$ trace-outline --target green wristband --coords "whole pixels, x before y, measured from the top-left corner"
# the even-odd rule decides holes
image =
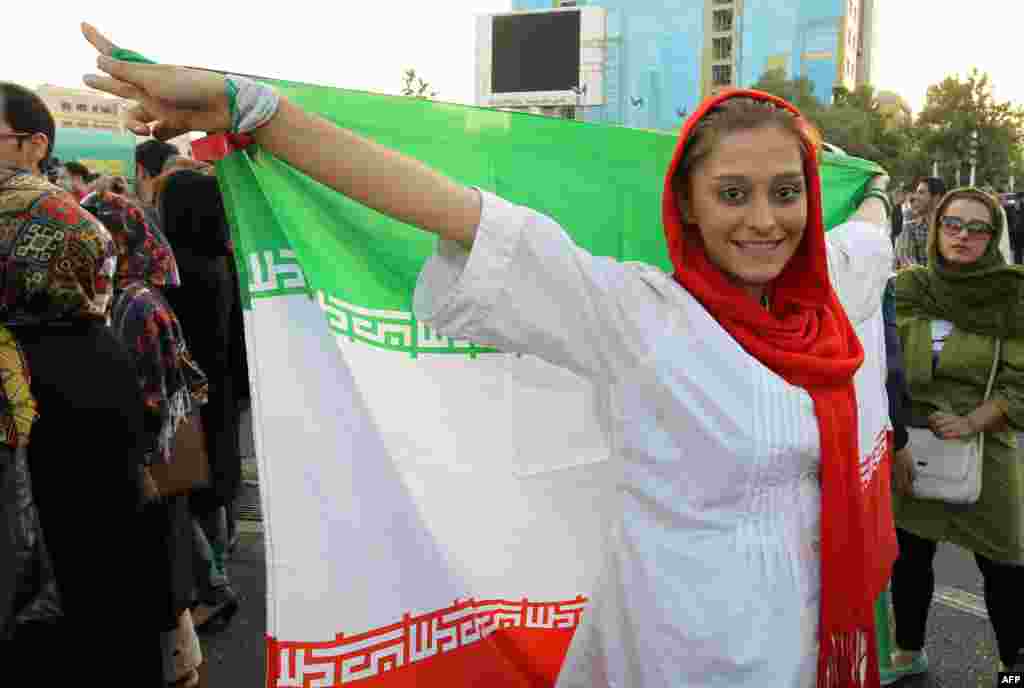
[[[117,60],[135,63],[150,64],[157,64],[156,62],[135,51],[122,48],[114,48],[110,57]]]
[[[230,125],[230,131],[237,133],[240,120],[237,101],[239,90],[238,86],[231,78],[225,78],[225,90],[229,105]]]

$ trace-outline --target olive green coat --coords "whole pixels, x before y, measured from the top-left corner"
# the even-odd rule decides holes
[[[1024,562],[1022,543],[1022,520],[1024,516],[1024,489],[1016,433],[1024,430],[1024,338],[1005,339],[991,398],[1006,402],[1010,431],[986,434],[981,497],[974,505],[956,505],[894,494],[894,509],[897,526],[927,539],[951,542],[993,560],[1003,562]],[[982,403],[994,354],[995,338],[964,331],[954,327],[943,348],[933,378],[929,383],[910,387],[912,425],[924,425],[929,414],[937,410],[966,415]],[[931,321],[923,317],[898,318],[906,365],[915,357],[932,358]],[[904,273],[897,280],[910,277]]]

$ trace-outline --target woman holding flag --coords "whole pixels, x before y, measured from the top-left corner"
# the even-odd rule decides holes
[[[589,255],[550,218],[437,174],[419,163],[305,112],[266,86],[236,76],[114,60],[115,45],[86,24],[85,35],[100,52],[99,66],[108,76],[86,76],[88,85],[139,102],[130,114],[135,132],[164,138],[193,130],[251,133],[259,145],[323,184],[398,220],[438,235],[442,240],[420,276],[415,297],[416,314],[445,335],[495,344],[502,351],[530,353],[602,385],[610,401],[609,421],[618,468],[616,518],[604,537],[609,546],[601,583],[560,675],[560,686],[878,686],[878,660],[874,640],[874,601],[885,585],[896,551],[890,504],[881,296],[892,259],[883,177],[874,182],[854,220],[824,235],[816,131],[789,103],[756,91],[733,91],[707,101],[686,121],[663,190],[664,227],[675,274]]]

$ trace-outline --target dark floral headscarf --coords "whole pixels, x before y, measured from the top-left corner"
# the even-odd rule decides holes
[[[121,289],[132,283],[139,282],[162,288],[181,286],[178,267],[170,244],[158,227],[148,222],[142,208],[126,197],[106,190],[91,194],[83,200],[83,207],[94,215],[112,235],[117,245],[118,258],[116,276],[116,288]]]
[[[206,400],[207,380],[188,352],[185,336],[179,321],[163,295],[162,289],[180,286],[178,266],[171,246],[157,225],[149,221],[143,209],[128,197],[107,191],[99,191],[83,199],[83,206],[97,217],[111,233],[117,245],[118,257],[114,294],[110,312],[111,328],[133,354],[146,409],[156,428],[144,461],[147,466],[172,461],[174,437],[181,422]]]
[[[0,168],[0,322],[9,325],[36,325],[70,321],[83,318],[105,320],[112,295],[116,249],[110,233],[68,193],[45,179],[26,170],[14,168]]]

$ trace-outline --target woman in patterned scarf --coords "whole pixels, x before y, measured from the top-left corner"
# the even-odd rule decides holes
[[[41,524],[52,561],[63,613],[61,621],[30,639],[15,637],[16,646],[50,647],[59,659],[42,666],[27,661],[20,671],[31,672],[32,681],[58,685],[79,683],[99,666],[116,669],[115,684],[130,676],[132,686],[164,686],[160,639],[150,624],[134,613],[118,614],[112,599],[134,605],[152,596],[149,581],[133,566],[124,566],[125,541],[132,541],[140,494],[140,467],[146,449],[142,398],[137,384],[134,359],[106,325],[116,261],[115,245],[108,232],[68,194],[32,170],[0,166],[0,259],[6,267],[0,274],[0,321],[16,335],[32,373],[30,389],[40,409],[28,450],[28,463]],[[116,662],[103,661],[104,653],[116,647]],[[12,685],[23,683],[11,673],[4,676]]]
[[[98,218],[113,235],[119,256],[111,308],[111,325],[116,335],[135,356],[146,412],[148,438],[145,464],[169,463],[172,459],[174,437],[180,423],[206,400],[206,379],[190,357],[179,321],[161,291],[181,285],[177,265],[171,247],[158,228],[147,223],[143,211],[126,197],[103,190],[85,201],[84,207]],[[172,639],[183,614],[187,613],[192,595],[192,532],[187,497],[179,496],[148,502],[143,511],[146,534],[142,544],[149,549],[141,555],[154,563],[154,592],[160,591],[151,618],[168,640]],[[166,677],[169,681],[182,679],[183,685],[195,685],[198,681],[197,667],[185,665]]]

